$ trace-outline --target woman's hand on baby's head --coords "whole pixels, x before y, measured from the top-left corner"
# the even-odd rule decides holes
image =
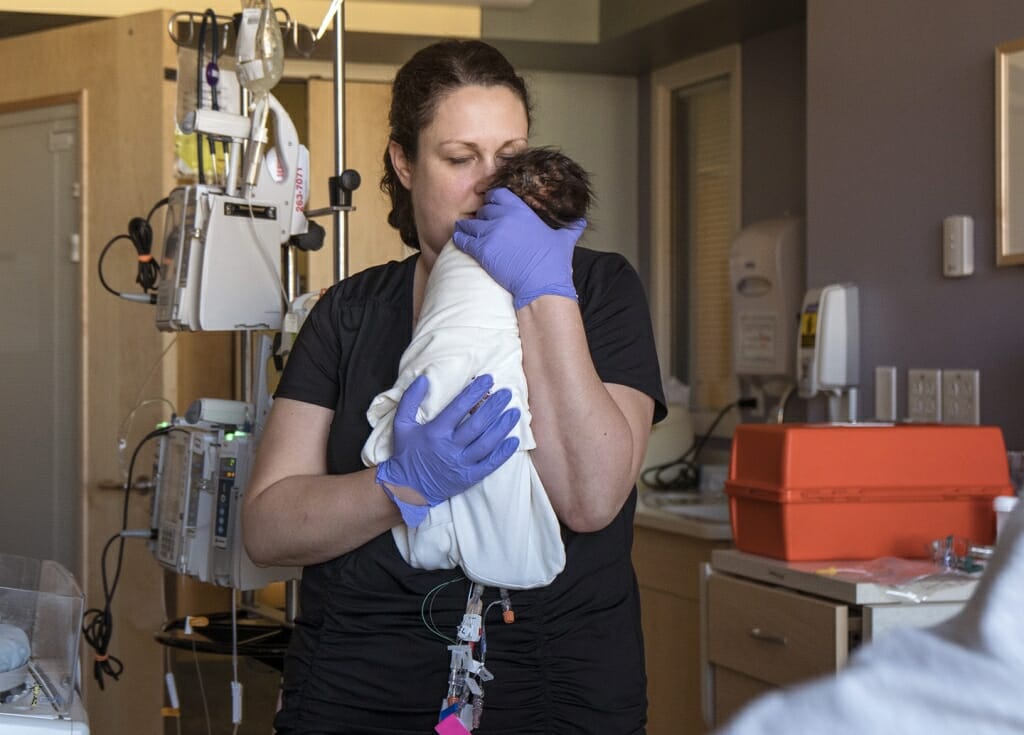
[[[576,294],[572,278],[572,254],[576,243],[586,227],[586,220],[582,219],[565,228],[551,228],[520,198],[507,188],[497,188],[488,192],[485,203],[477,212],[475,219],[456,221],[453,241],[457,247],[471,256],[502,286],[511,293],[517,310],[543,295],[558,295],[576,300]]]

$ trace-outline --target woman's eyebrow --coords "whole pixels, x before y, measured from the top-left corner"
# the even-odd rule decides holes
[[[458,139],[447,139],[439,142],[439,146],[456,145],[460,145],[468,147],[474,150],[480,150],[479,144],[473,141]],[[524,137],[508,139],[497,148],[501,150],[510,146],[527,143],[528,139]]]

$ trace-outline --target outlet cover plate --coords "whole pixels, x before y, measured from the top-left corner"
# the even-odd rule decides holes
[[[938,423],[942,421],[942,371],[938,369],[909,369],[908,374],[908,417],[910,422],[925,423]]]
[[[980,372],[976,370],[965,370],[943,369],[941,378],[942,394],[941,410],[943,423],[956,424],[978,425],[980,421]]]

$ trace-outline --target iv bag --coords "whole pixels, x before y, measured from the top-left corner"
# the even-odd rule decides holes
[[[240,82],[254,97],[258,98],[268,93],[278,82],[283,74],[284,58],[284,50],[283,41],[274,11],[269,0],[251,0],[243,10],[236,43],[237,71]]]

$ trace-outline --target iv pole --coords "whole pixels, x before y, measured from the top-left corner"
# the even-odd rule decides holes
[[[334,22],[335,34],[334,65],[334,82],[335,102],[334,107],[335,129],[335,175],[340,177],[345,169],[345,128],[344,111],[345,89],[345,71],[343,45],[344,27],[344,0],[337,5]],[[337,210],[334,214],[334,281],[339,281],[348,275],[348,245],[347,212]]]
[[[334,219],[333,245],[334,249],[333,268],[334,283],[341,280],[348,275],[348,240],[347,215],[352,206],[338,206],[346,192],[338,191],[343,175],[348,173],[345,168],[345,121],[344,117],[345,95],[345,71],[343,42],[344,30],[344,1],[337,3],[334,21],[334,102],[335,148],[334,155],[335,175],[331,179],[330,201]],[[298,611],[298,580],[293,579],[286,582],[285,591],[285,615],[289,622],[295,621]],[[358,184],[358,175],[352,184],[352,178],[346,179],[353,190]],[[319,212],[312,212],[308,215],[314,215]]]

